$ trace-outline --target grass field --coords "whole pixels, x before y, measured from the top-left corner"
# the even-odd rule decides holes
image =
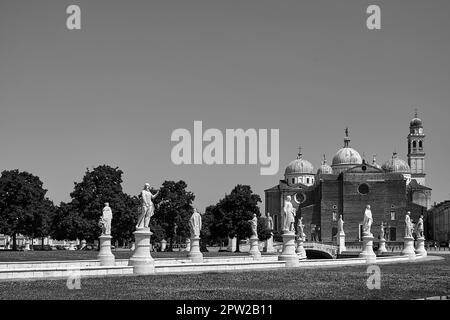
[[[392,265],[381,265],[381,290],[369,290],[366,285],[368,277],[366,266],[308,269],[289,269],[246,272],[194,274],[178,275],[130,276],[124,277],[81,279],[81,290],[68,290],[64,280],[0,282],[0,299],[128,299],[132,300],[147,299],[180,299],[184,300],[197,299],[201,300],[222,299],[336,299],[411,299],[450,294],[450,255],[443,255],[446,260]]]

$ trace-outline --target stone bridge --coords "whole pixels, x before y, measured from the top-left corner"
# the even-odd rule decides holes
[[[303,245],[304,248],[309,259],[310,258],[331,258],[335,259],[337,255],[338,249],[338,247],[334,245],[315,242],[304,242]]]

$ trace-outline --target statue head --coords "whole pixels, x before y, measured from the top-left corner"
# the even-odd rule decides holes
[[[270,216],[270,212],[267,212],[266,214],[268,219]]]
[[[253,214],[253,218],[256,218],[257,215],[255,214]]]
[[[423,215],[421,213],[420,218],[421,219],[423,219]]]
[[[405,214],[409,216],[410,215],[410,211],[409,211]]]
[[[104,204],[105,207],[109,207],[109,203],[107,202],[105,203]]]
[[[291,201],[291,196],[289,195],[285,198],[289,201]]]
[[[339,215],[339,219],[343,220],[342,219],[342,215],[343,214]]]
[[[368,210],[372,209],[371,208],[370,205],[367,205],[366,208]]]
[[[150,186],[150,184],[149,183],[145,183],[144,188],[144,190],[149,190]]]

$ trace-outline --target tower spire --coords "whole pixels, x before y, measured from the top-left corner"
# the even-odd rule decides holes
[[[346,135],[344,139],[344,148],[348,148],[349,146],[350,141],[351,141],[349,137],[349,131],[348,126],[345,131],[345,135]]]
[[[301,159],[302,157],[302,147],[300,146],[299,145],[298,150],[297,159]]]

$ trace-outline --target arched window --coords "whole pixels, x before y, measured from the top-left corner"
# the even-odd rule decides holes
[[[423,142],[421,141],[419,141],[419,148],[422,149],[423,147]]]
[[[292,178],[292,184],[295,184],[295,180],[296,179]]]
[[[310,178],[307,178],[307,184],[311,183],[310,182]]]
[[[413,149],[416,149],[417,147],[417,142],[415,141],[413,141]]]

